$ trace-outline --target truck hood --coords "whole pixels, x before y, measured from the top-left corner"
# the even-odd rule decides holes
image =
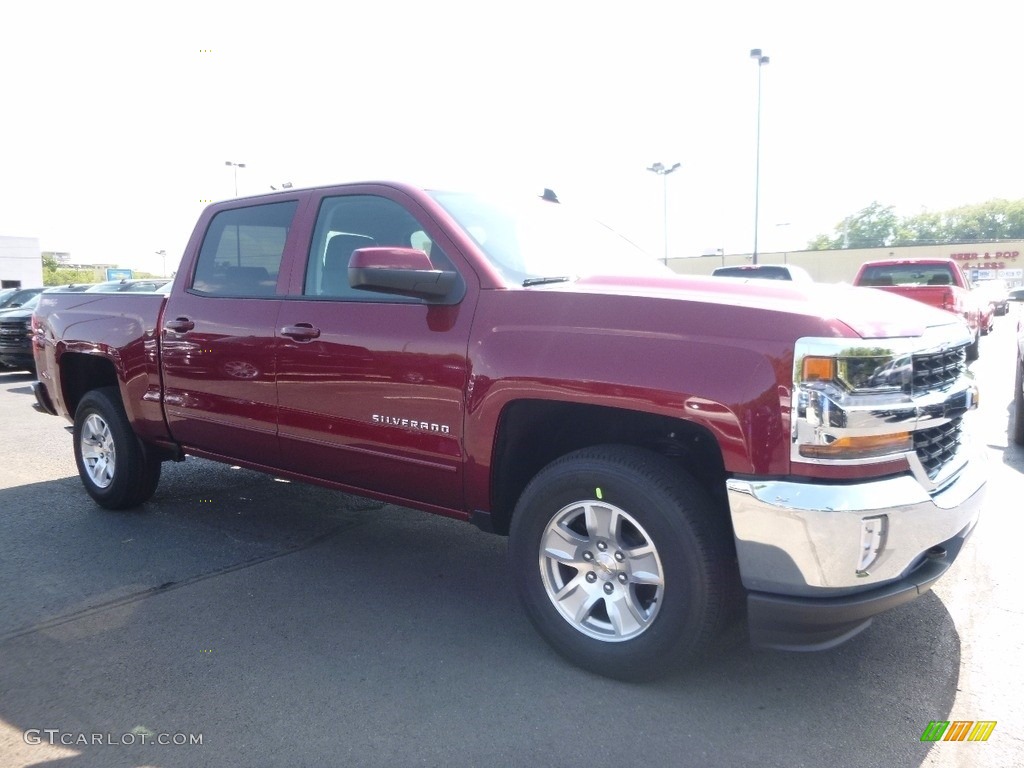
[[[753,308],[838,322],[863,339],[921,337],[928,329],[948,325],[967,325],[959,316],[901,296],[870,288],[853,287],[846,284],[811,283],[807,284],[773,280],[691,276],[653,277],[590,276],[571,283],[554,284],[540,289],[638,296]]]

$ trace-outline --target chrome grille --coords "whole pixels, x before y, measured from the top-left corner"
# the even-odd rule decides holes
[[[966,364],[966,350],[964,346],[937,353],[913,355],[913,392],[917,394],[942,389],[955,383],[965,370]]]
[[[0,338],[13,339],[22,339],[26,337],[27,333],[24,321],[16,321],[0,322]]]
[[[943,425],[927,429],[915,431],[913,435],[914,449],[929,477],[934,479],[938,474],[943,466],[954,457],[961,442],[962,424],[962,418],[956,418]]]

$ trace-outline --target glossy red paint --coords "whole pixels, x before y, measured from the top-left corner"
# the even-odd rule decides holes
[[[277,434],[277,362],[278,350],[277,321],[281,306],[281,299],[210,297],[181,292],[169,297],[162,327],[162,364],[164,376],[163,400],[169,429],[174,440],[183,446],[273,466],[281,462]]]
[[[210,205],[197,224],[166,305],[158,295],[121,295],[93,298],[56,294],[40,309],[39,322],[47,341],[38,353],[41,377],[59,411],[74,413],[58,374],[64,354],[90,355],[112,364],[129,414],[143,439],[205,456],[229,460],[458,517],[493,507],[494,477],[503,418],[518,402],[568,404],[641,414],[688,426],[712,439],[726,473],[789,476],[790,399],[794,340],[805,337],[895,336],[913,329],[902,319],[885,320],[822,286],[766,281],[755,283],[674,276],[639,278],[595,277],[527,288],[508,284],[471,238],[427,192],[408,185],[373,182],[259,196]],[[465,285],[459,300],[446,306],[388,296],[356,296],[343,301],[310,292],[306,280],[317,240],[317,226],[331,201],[357,196],[381,198],[401,207],[444,254]],[[196,290],[198,258],[219,214],[283,202],[295,203],[277,269],[260,297],[213,296]],[[378,265],[388,262],[386,247],[361,256]]]
[[[320,331],[318,338],[307,341],[282,339],[278,349],[279,373],[277,383],[281,467],[351,486],[457,509],[461,507],[463,458],[462,435],[463,399],[468,377],[466,347],[473,311],[464,304],[453,307],[390,303],[305,301],[297,299],[283,303],[282,323],[307,323]]]
[[[159,396],[161,385],[158,327],[164,296],[150,293],[46,293],[40,301],[37,316],[37,331],[34,344],[40,378],[47,383],[50,397],[61,412],[73,417],[79,393],[73,381],[81,369],[70,365],[64,366],[66,355],[92,368],[102,366],[109,370],[111,384],[119,381],[126,408],[140,437],[157,442],[169,440]]]
[[[412,249],[384,248],[363,248],[353,252],[350,264],[351,268],[397,268],[430,270],[434,268],[425,252]]]

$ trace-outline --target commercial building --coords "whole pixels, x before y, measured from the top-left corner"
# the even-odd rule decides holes
[[[974,281],[1002,278],[1011,286],[1024,284],[1024,240],[1012,241],[906,246],[860,249],[826,250],[758,253],[758,264],[792,264],[804,267],[818,282],[852,282],[861,264],[868,261],[883,259],[947,258],[955,259]],[[718,254],[688,258],[673,258],[669,260],[670,267],[680,274],[709,275],[717,267],[751,264],[751,254]]]
[[[0,288],[37,287],[43,284],[41,252],[38,238],[4,236],[0,234]]]

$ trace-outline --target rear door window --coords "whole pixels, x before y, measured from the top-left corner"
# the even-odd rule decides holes
[[[198,259],[191,287],[193,292],[209,295],[244,297],[275,296],[285,243],[298,205],[297,201],[283,202],[222,211],[214,217],[207,231]]]

